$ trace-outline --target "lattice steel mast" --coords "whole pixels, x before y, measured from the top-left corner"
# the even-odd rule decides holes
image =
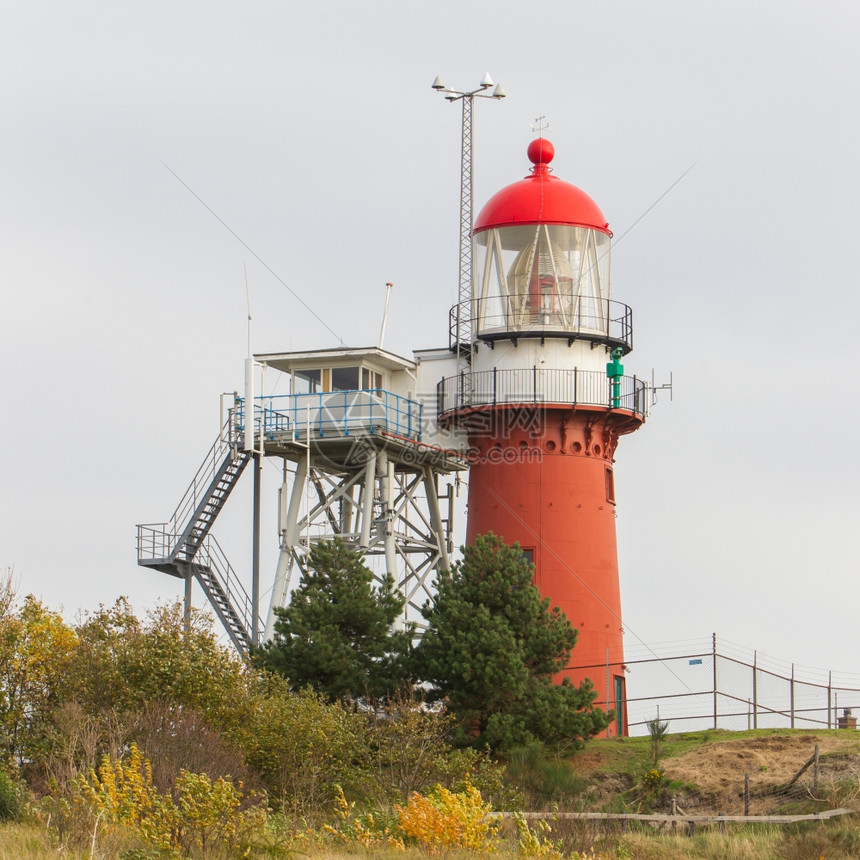
[[[451,348],[458,353],[470,355],[472,340],[471,321],[472,315],[470,306],[472,270],[473,174],[473,102],[476,97],[500,99],[507,95],[501,85],[495,85],[488,72],[483,78],[478,88],[471,91],[458,91],[447,87],[437,75],[431,87],[444,95],[449,102],[462,101],[461,150],[459,271],[458,299],[454,317],[452,321]],[[492,94],[487,92],[492,87]]]

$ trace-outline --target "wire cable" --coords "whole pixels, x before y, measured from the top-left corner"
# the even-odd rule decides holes
[[[246,248],[263,267],[319,322],[336,338],[341,346],[346,346],[345,342],[325,321],[322,317],[318,314],[242,239],[169,165],[162,161],[162,165],[215,217],[242,246]]]

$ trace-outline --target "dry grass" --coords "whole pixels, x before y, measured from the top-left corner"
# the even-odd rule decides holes
[[[28,824],[0,824],[0,860],[44,860],[44,858],[61,857],[71,860],[78,860],[78,855],[67,852],[60,853],[51,845],[43,828]]]
[[[824,823],[792,828],[764,827],[727,829],[723,835],[716,830],[702,831],[691,837],[683,833],[670,833],[644,830],[628,833],[620,841],[620,848],[615,852],[610,844],[603,848],[593,843],[596,852],[605,851],[600,856],[606,860],[818,860],[822,857],[832,860],[855,860],[860,854],[860,826],[844,822]],[[89,851],[60,851],[49,842],[42,826],[27,823],[0,825],[0,860],[49,860],[55,858],[66,860],[89,860]],[[321,860],[427,860],[428,855],[416,849],[399,850],[382,848],[366,850],[356,846],[355,851],[315,846],[312,851],[300,850],[293,855],[296,859],[310,857]],[[517,860],[519,853],[513,845],[491,855],[498,860]],[[119,860],[119,853],[99,845],[94,856],[100,860]],[[453,851],[444,855],[446,860],[474,860],[475,854]],[[250,853],[248,860],[263,860],[264,855]],[[566,852],[572,851],[573,846],[566,846]]]
[[[666,777],[717,789],[737,786],[739,775],[742,781],[744,773],[756,774],[756,782],[763,786],[778,786],[787,784],[798,770],[812,755],[817,744],[821,756],[826,757],[830,754],[855,746],[854,738],[829,732],[786,734],[721,741],[708,744],[693,750],[678,758],[665,760]]]

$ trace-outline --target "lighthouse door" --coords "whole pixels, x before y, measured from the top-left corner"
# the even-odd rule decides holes
[[[614,676],[614,705],[616,725],[616,732],[619,737],[624,734],[624,689],[625,685],[623,676]]]

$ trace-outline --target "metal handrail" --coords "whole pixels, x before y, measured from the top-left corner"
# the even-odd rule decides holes
[[[201,545],[194,558],[193,564],[209,568],[215,576],[216,580],[227,598],[232,609],[244,626],[246,632],[252,630],[253,606],[250,596],[214,536],[210,534]],[[257,628],[260,629],[259,618]]]
[[[282,395],[267,395],[254,397],[254,437],[262,433],[265,440],[288,434],[294,439],[304,437],[309,430],[315,437],[323,437],[327,434],[348,435],[357,430],[365,430],[372,434],[381,429],[419,442],[421,438],[422,404],[384,389],[351,390]],[[244,430],[245,412],[244,398],[238,398],[235,416],[237,434]]]
[[[228,440],[228,435],[231,428],[231,419],[228,418],[218,437],[208,452],[173,513],[165,525],[174,534],[179,535],[189,523],[190,519],[211,483],[217,471],[223,463],[232,446]]]
[[[449,345],[453,350],[457,319],[469,318],[474,339],[492,339],[510,336],[577,337],[605,342],[614,346],[621,346],[625,354],[633,349],[633,310],[626,304],[611,299],[597,299],[569,294],[546,296],[521,293],[485,298],[474,298],[453,306],[449,313]]]
[[[551,404],[589,405],[628,410],[643,417],[647,415],[647,394],[645,382],[633,376],[620,376],[618,394],[614,391],[606,374],[598,371],[547,369],[534,366],[530,368],[499,369],[461,374],[443,379],[437,386],[437,407],[440,415],[459,409],[486,405]]]
[[[168,532],[166,523],[137,524],[137,559],[139,563],[143,560],[167,559],[171,552],[177,536],[174,532]]]

